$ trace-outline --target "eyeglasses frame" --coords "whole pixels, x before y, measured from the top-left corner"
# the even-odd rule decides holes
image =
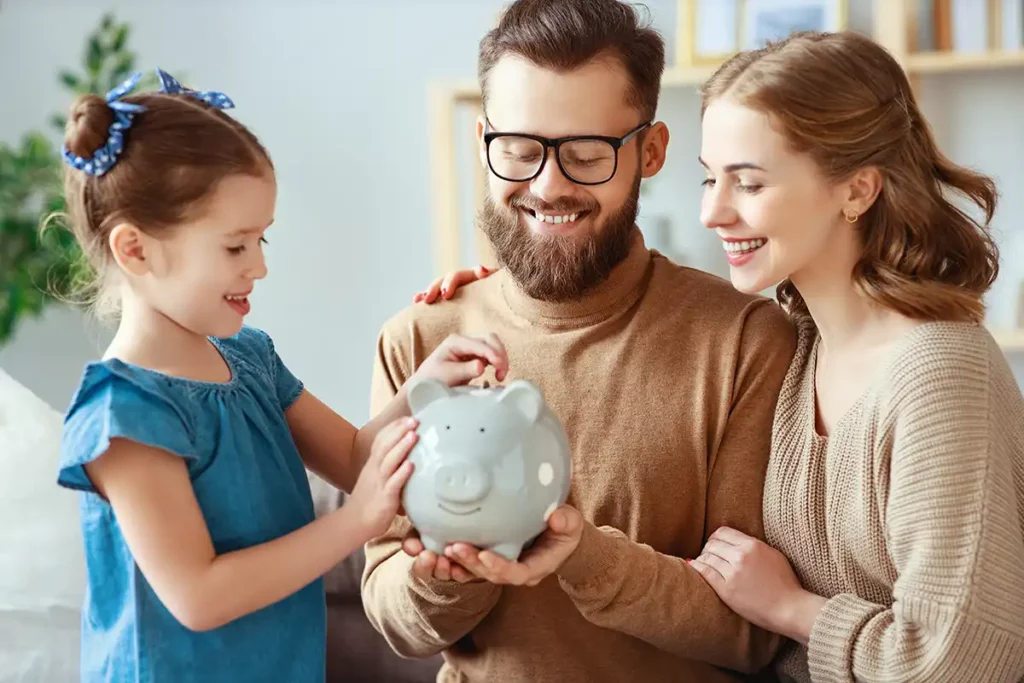
[[[619,157],[619,150],[640,132],[653,125],[653,120],[642,123],[621,137],[594,135],[578,135],[555,138],[549,138],[533,134],[501,131],[495,131],[489,120],[485,119],[486,130],[483,137],[485,145],[485,154],[490,171],[499,178],[508,182],[531,182],[542,173],[547,162],[549,149],[554,149],[554,157],[562,174],[573,183],[585,186],[602,185],[612,180],[616,176]],[[560,148],[563,144],[580,140],[605,142],[612,146],[615,157],[613,170],[607,179],[596,182],[583,182],[575,179],[565,170],[560,157]],[[533,140],[543,145],[543,154],[541,164],[533,175],[524,179],[512,179],[501,175],[494,168],[490,158],[490,143],[499,137],[518,137]]]

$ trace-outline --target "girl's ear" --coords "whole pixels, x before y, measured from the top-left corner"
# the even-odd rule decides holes
[[[149,272],[150,268],[147,256],[148,237],[135,226],[129,223],[121,223],[114,227],[108,238],[108,245],[115,261],[122,270],[131,275],[141,276]]]

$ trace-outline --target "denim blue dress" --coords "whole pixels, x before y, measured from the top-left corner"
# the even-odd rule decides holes
[[[113,438],[124,438],[164,450],[185,460],[193,487],[218,555],[269,541],[314,521],[314,508],[306,474],[284,414],[304,388],[280,360],[268,335],[254,328],[246,327],[232,339],[212,339],[231,370],[231,381],[221,384],[175,378],[113,359],[88,364],[66,415],[58,484],[80,491],[80,512],[87,570],[87,588],[81,623],[81,680],[85,683],[230,683],[235,682],[322,683],[325,677],[326,610],[323,580],[318,579],[290,597],[208,632],[193,632],[181,625],[162,603],[136,565],[110,505],[95,492],[82,466],[103,454]]]

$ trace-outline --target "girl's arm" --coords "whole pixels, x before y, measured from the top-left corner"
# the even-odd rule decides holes
[[[398,509],[401,490],[412,471],[412,464],[404,460],[417,439],[412,419],[395,422],[382,430],[348,503],[338,510],[284,536],[260,545],[217,555],[183,460],[167,451],[116,438],[104,454],[84,467],[98,492],[109,501],[133,558],[161,601],[182,625],[194,631],[211,630],[286,598],[320,577],[358,547],[386,530]]]
[[[379,414],[358,430],[344,418],[306,391],[285,411],[290,430],[306,467],[337,488],[349,493],[370,451],[371,444],[383,426],[409,414],[404,386]],[[482,374],[488,364],[494,366],[498,380],[503,379],[508,369],[507,353],[501,343],[493,334],[481,339],[451,335],[423,362],[417,372],[418,376],[432,377],[453,386],[466,383]]]

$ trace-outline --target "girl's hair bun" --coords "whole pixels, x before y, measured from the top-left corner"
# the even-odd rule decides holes
[[[65,130],[65,146],[71,153],[84,158],[92,157],[95,152],[106,143],[109,136],[109,129],[114,120],[114,113],[103,97],[95,94],[85,94],[78,97],[71,106]]]

